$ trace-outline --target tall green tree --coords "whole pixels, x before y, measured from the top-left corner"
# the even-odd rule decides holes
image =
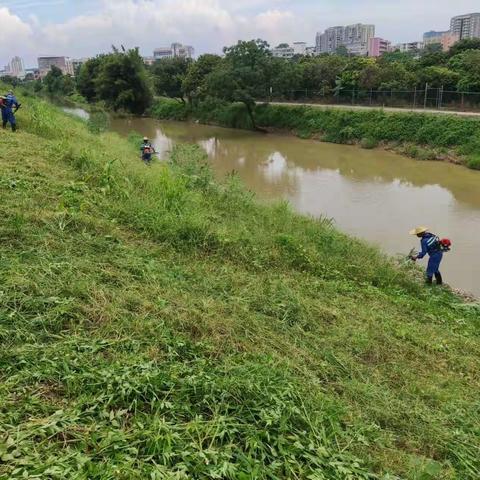
[[[455,56],[468,50],[480,50],[480,38],[473,38],[471,39],[463,39],[457,42],[450,48],[449,53],[451,57]]]
[[[430,66],[421,70],[418,75],[419,84],[422,86],[428,83],[429,87],[438,88],[443,87],[446,89],[455,89],[460,79],[460,75],[456,72],[446,67],[442,66]]]
[[[339,77],[348,64],[349,58],[335,55],[322,55],[317,57],[307,57],[301,60],[300,64],[302,67],[302,88],[313,91],[317,91],[325,89],[327,92],[333,90],[335,87],[337,78]]]
[[[203,54],[196,61],[190,64],[182,83],[182,89],[186,97],[192,102],[205,97],[207,93],[205,80],[209,74],[219,67],[222,62],[222,58],[220,56],[212,54]]]
[[[450,59],[449,64],[450,69],[457,73],[459,77],[457,85],[457,90],[464,92],[480,92],[480,50],[466,50]]]
[[[96,86],[96,81],[99,74],[101,65],[105,55],[103,55],[87,60],[81,67],[78,75],[76,79],[78,92],[90,102],[95,101],[97,93]]]
[[[252,40],[250,41],[239,41],[237,45],[224,49],[225,58],[217,69],[208,75],[206,82],[206,88],[209,95],[229,102],[240,102],[244,104],[254,128],[257,128],[254,116],[254,110],[257,98],[265,98],[270,87],[271,75],[270,65],[271,55],[268,43],[262,40]]]
[[[185,103],[185,94],[183,88],[183,83],[187,75],[188,70],[191,63],[191,59],[181,58],[167,58],[156,61],[151,68],[151,72],[153,76],[155,89],[155,93],[160,96],[165,96],[178,99]]]
[[[50,71],[48,72],[43,81],[43,85],[46,91],[50,95],[56,95],[61,96],[68,95],[74,92],[75,88],[75,83],[73,79],[70,75],[64,75],[61,69],[55,66],[52,66]]]
[[[122,110],[136,114],[143,114],[150,105],[152,100],[152,90],[143,60],[137,49],[133,49],[126,52],[115,52],[102,57],[97,77],[94,82],[95,86],[96,98],[106,103],[107,107],[115,111]]]

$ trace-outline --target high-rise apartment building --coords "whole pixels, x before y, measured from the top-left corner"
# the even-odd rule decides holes
[[[462,15],[451,18],[451,27],[450,29],[451,33],[456,35],[460,40],[470,38],[480,38],[480,13],[474,13],[470,14]]]
[[[9,75],[22,79],[25,77],[25,69],[23,59],[17,56],[16,56],[14,57],[13,57],[9,65]]]
[[[317,33],[316,42],[317,53],[334,53],[338,48],[343,46],[347,48],[348,52],[354,55],[367,55],[369,40],[375,36],[375,25],[359,24],[344,26],[337,26],[326,29],[324,33]]]
[[[193,58],[195,50],[192,46],[185,45],[178,43],[172,43],[170,47],[163,47],[155,49],[153,56],[154,60],[158,60],[166,58]]]
[[[68,57],[61,56],[57,57],[53,56],[47,56],[43,57],[38,57],[38,67],[40,75],[40,78],[44,78],[48,73],[51,69],[54,66],[60,69],[64,75],[69,75],[74,76],[74,70],[73,65],[71,61]]]

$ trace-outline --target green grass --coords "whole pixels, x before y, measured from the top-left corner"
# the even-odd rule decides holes
[[[442,160],[446,158],[458,160],[470,168],[476,164],[467,157],[478,152],[480,144],[480,120],[452,115],[430,115],[414,113],[397,113],[385,112],[378,109],[349,111],[345,110],[300,106],[263,104],[256,107],[255,112],[256,121],[259,127],[289,131],[302,138],[318,138],[322,141],[343,144],[359,144],[364,148],[374,148],[381,143],[396,150],[401,153],[422,160]],[[248,129],[252,128],[244,106],[240,104],[227,104],[212,100],[201,102],[193,108],[170,99],[161,98],[156,100],[150,113],[157,118],[182,120],[190,117],[205,123],[218,124],[227,127]]]
[[[295,215],[286,204],[260,206],[233,176],[220,183],[214,181],[202,150],[192,146],[177,146],[168,163],[144,167],[132,142],[109,133],[92,134],[85,124],[34,98],[28,98],[19,114],[19,133],[0,132],[0,286],[0,479],[278,479],[341,480],[350,479],[472,480],[480,478],[479,419],[480,308],[463,302],[447,290],[424,288],[420,274],[409,265],[397,266],[377,250],[336,231],[329,223]]]

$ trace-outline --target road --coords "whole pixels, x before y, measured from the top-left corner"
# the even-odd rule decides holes
[[[449,110],[440,110],[417,108],[418,109],[410,108],[384,107],[348,105],[330,105],[307,103],[283,102],[268,102],[272,105],[304,106],[325,109],[361,110],[363,111],[374,110],[380,110],[388,112],[410,112],[424,114],[447,115],[454,115],[468,117],[480,117],[480,112],[451,111]]]

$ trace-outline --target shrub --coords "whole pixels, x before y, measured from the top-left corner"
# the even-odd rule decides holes
[[[187,105],[178,101],[172,99],[162,98],[154,101],[152,106],[149,111],[150,115],[154,116],[156,118],[160,119],[179,120],[179,121],[187,119],[189,113]]]
[[[478,170],[480,170],[480,154],[479,154],[471,156],[467,161],[467,164],[468,168]]]
[[[88,127],[90,132],[98,134],[104,132],[108,129],[109,123],[109,118],[108,114],[104,111],[97,111],[91,113],[88,122]]]
[[[360,146],[365,149],[373,149],[377,147],[378,145],[378,141],[375,139],[371,137],[366,137],[361,140]]]

